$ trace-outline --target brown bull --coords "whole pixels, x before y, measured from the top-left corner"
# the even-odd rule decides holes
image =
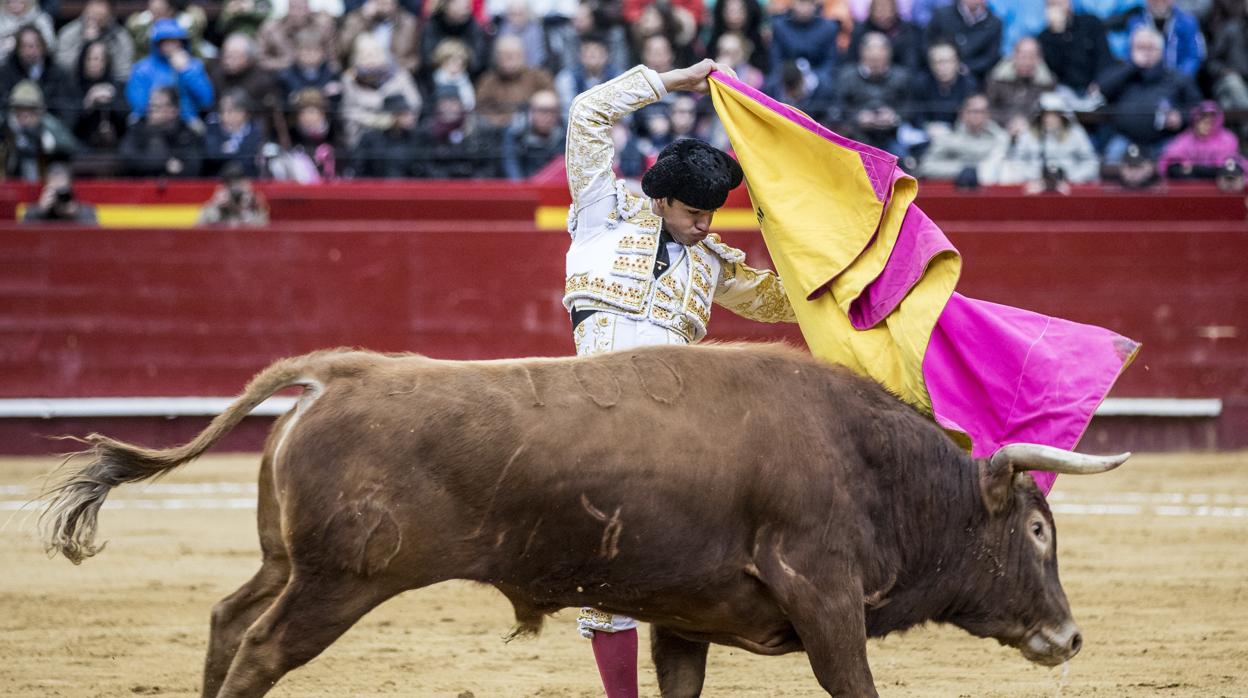
[[[188,445],[151,451],[92,434],[91,464],[68,476],[45,513],[48,546],[76,563],[93,554],[97,512],[112,486],[153,477],[200,455],[264,399],[288,385],[305,387],[295,408],[276,422],[262,457],[258,513],[263,563],[256,576],[213,608],[204,696],[260,696],[289,671],[315,657],[373,607],[398,593],[458,577],[494,585],[513,603],[519,631],[537,631],[544,615],[566,607],[593,606],[653,623],[653,656],[663,696],[694,696],[701,691],[708,643],[728,644],[766,655],[805,650],[820,684],[832,695],[875,696],[865,640],[933,620],[1017,647],[1030,660],[1052,666],[1076,654],[1081,641],[1059,582],[1052,515],[1025,468],[1099,473],[1127,457],[1097,458],[1036,446],[1009,446],[989,460],[973,461],[932,423],[869,381],[779,346],[644,347],[591,358],[461,362],[353,351],[320,352],[277,362],[258,375],[234,404]]]

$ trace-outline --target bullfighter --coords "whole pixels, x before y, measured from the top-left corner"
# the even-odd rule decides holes
[[[707,59],[691,67],[660,73],[640,65],[577,96],[570,108],[565,161],[572,201],[567,222],[572,241],[567,256],[564,304],[570,313],[577,355],[589,355],[646,345],[695,343],[706,336],[712,301],[748,319],[766,322],[795,322],[795,315],[777,274],[747,266],[744,253],[723,243],[710,229],[715,212],[742,181],[743,171],[734,159],[705,142],[687,137],[667,145],[642,180],[643,197],[634,193],[614,175],[612,129],[623,117],[676,91],[708,92],[709,73],[722,67]],[[577,621],[581,634],[590,639],[607,696],[611,698],[637,696],[637,649],[636,620],[584,607]]]

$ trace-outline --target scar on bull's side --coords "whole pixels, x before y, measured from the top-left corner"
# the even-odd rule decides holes
[[[375,575],[385,570],[401,549],[402,533],[392,512],[368,498],[350,502],[336,510],[326,521],[323,530],[322,539],[344,550],[354,550],[354,555],[344,558],[351,561],[346,567],[352,572],[366,577]]]
[[[643,391],[656,402],[670,404],[683,393],[683,380],[680,374],[669,364],[661,358],[634,355],[630,357],[630,362],[637,375]],[[664,372],[669,375],[663,377],[656,375]]]
[[[532,394],[533,402],[533,406],[540,407],[544,406],[544,403],[540,396],[536,382],[531,372],[527,366],[521,364],[519,367],[524,375],[528,386]]]
[[[531,546],[534,541],[535,537],[540,526],[544,518],[539,516],[535,522],[527,538],[521,553],[520,557],[526,557]]]
[[[490,498],[483,512],[482,516],[476,529],[465,538],[475,538],[481,535],[495,507],[497,497],[503,483],[510,469],[520,455],[525,449],[525,443],[517,447],[500,472],[492,488]]]
[[[592,517],[607,524],[604,529],[600,545],[599,555],[609,560],[614,559],[619,553],[619,539],[622,533],[623,526],[620,516],[622,508],[618,505],[610,517],[590,503],[586,495],[581,494],[581,505]]]
[[[618,378],[608,370],[596,364],[588,363],[577,363],[572,366],[572,373],[582,391],[599,407],[608,408],[612,407],[618,403],[622,389]]]

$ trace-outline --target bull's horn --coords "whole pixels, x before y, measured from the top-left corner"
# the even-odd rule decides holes
[[[1007,445],[997,450],[991,458],[993,466],[1002,467],[1008,464],[1016,471],[1027,470],[1043,471],[1064,474],[1096,474],[1111,470],[1119,466],[1131,456],[1130,452],[1113,455],[1100,456],[1083,454],[1040,444],[1019,443]]]

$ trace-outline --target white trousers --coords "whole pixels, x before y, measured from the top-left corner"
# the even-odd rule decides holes
[[[580,324],[573,332],[578,356],[588,356],[642,346],[678,344],[688,344],[687,340],[681,335],[662,326],[643,320],[636,320],[604,312],[596,312]],[[581,608],[577,621],[578,630],[583,637],[591,640],[595,631],[612,633],[633,629],[638,623],[630,617],[612,614],[589,607]]]

